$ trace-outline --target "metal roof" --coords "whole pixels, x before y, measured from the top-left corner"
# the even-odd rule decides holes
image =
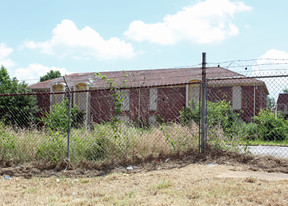
[[[110,79],[119,86],[124,85],[128,87],[142,87],[176,85],[183,84],[187,83],[192,80],[202,80],[202,67],[197,67],[195,68],[183,68],[163,69],[143,70],[121,71],[101,72],[101,75],[107,77],[103,80],[100,75],[98,77],[96,72],[84,73],[76,73],[65,76],[65,78],[69,86],[73,86],[79,83],[84,83],[88,84],[90,88],[109,88],[109,84],[106,80]],[[237,84],[242,85],[253,85],[264,86],[267,94],[269,93],[264,82],[256,79],[245,79],[245,76],[227,69],[220,67],[208,67],[206,70],[208,80],[209,79],[215,79],[209,82],[215,85],[226,85],[228,84],[233,85]],[[54,79],[45,81],[30,85],[29,87],[33,90],[48,90],[54,84],[64,83],[63,77],[59,77]]]

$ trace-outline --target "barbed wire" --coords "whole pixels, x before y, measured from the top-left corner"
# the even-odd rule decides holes
[[[288,63],[288,58],[259,58],[257,59],[243,59],[231,60],[227,61],[211,62],[206,63],[209,64],[215,64],[213,65],[220,64],[227,64],[238,62],[242,62],[257,61],[265,60],[266,61],[287,61]]]
[[[223,69],[228,69],[241,74],[245,74],[253,72],[271,72],[275,71],[288,72],[288,68],[276,68],[279,66],[283,66],[288,65],[288,58],[259,58],[257,59],[240,59],[227,61],[211,62],[207,62],[207,68],[220,67],[225,68]],[[139,76],[146,76],[155,74],[156,70],[158,75],[166,74],[168,69],[172,71],[169,71],[169,75],[173,75],[173,73],[177,73],[180,71],[175,71],[175,69],[185,69],[194,68],[195,70],[201,69],[201,63],[198,64],[188,65],[187,66],[171,67],[156,69],[142,70],[129,70],[110,71],[98,72],[105,75],[111,73],[111,74],[115,73],[119,74],[120,71],[123,71],[130,74],[127,79]],[[29,82],[33,81],[33,83],[38,83],[40,79],[32,78],[30,79],[20,79],[17,81],[25,82]],[[269,70],[260,68],[264,66],[275,66]],[[80,76],[70,76],[66,76],[70,79],[82,78]],[[214,73],[210,71],[209,74],[213,74],[217,73],[219,75],[226,73],[218,71]],[[108,76],[108,78],[119,78],[119,75],[111,75],[113,76]],[[178,75],[174,75],[173,78],[180,78],[185,76]],[[257,61],[271,61],[273,62],[261,63],[257,63]],[[81,73],[83,79],[86,73]],[[248,65],[247,62],[254,62]],[[160,78],[155,78],[151,80],[156,80]],[[92,72],[86,72],[91,74]]]

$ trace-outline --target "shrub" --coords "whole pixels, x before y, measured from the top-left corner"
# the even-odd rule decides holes
[[[67,132],[68,130],[68,100],[65,100],[60,103],[53,105],[53,109],[52,109],[44,115],[41,119],[45,126],[50,129],[56,131],[63,131]],[[77,107],[73,107],[72,109],[71,107],[71,127],[74,128],[78,128],[82,126],[84,119],[85,112],[81,111],[78,110]]]
[[[218,125],[220,125],[227,136],[228,135],[233,135],[231,134],[235,132],[235,129],[240,122],[238,114],[234,112],[230,105],[230,102],[224,101],[226,100],[223,100],[215,102],[208,101],[207,106],[207,124],[209,128],[212,128]],[[199,104],[196,104],[192,99],[191,103],[192,107],[185,107],[180,110],[180,118],[182,122],[182,123],[186,124],[192,121],[193,120],[197,123],[199,122],[200,118]]]
[[[254,140],[261,139],[261,137],[259,133],[259,128],[258,124],[252,122],[248,123],[244,123],[244,121],[240,126],[239,124],[238,135],[244,140]]]
[[[260,111],[258,115],[254,117],[255,123],[256,123],[258,128],[257,131],[259,134],[262,140],[275,141],[280,141],[284,140],[288,138],[288,121],[284,119],[283,115],[279,114],[275,117],[275,115],[272,111],[265,109]]]
[[[200,114],[199,105],[194,102],[196,101],[192,100],[190,102],[192,106],[187,107],[183,107],[180,111],[180,118],[181,122],[185,125],[191,122],[192,120],[196,122],[197,123],[199,123],[200,118]]]

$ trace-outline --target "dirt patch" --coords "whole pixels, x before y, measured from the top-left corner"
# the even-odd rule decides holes
[[[91,178],[68,178],[64,176],[59,177],[37,178],[28,179],[21,177],[15,177],[4,179],[6,177],[0,176],[0,205],[150,205],[222,205],[287,205],[288,201],[288,187],[287,180],[275,181],[268,181],[253,177],[243,178],[218,178],[222,174],[228,174],[235,171],[240,172],[252,172],[241,166],[221,165],[214,162],[207,164],[190,164],[181,168],[163,169],[161,167],[170,162],[158,164],[158,169],[151,171],[141,171],[134,173],[112,172],[103,176]],[[132,171],[138,170],[138,167]]]
[[[81,162],[76,165],[71,164],[67,164],[67,162],[61,162],[57,164],[46,162],[33,162],[19,165],[19,163],[11,161],[0,161],[0,176],[22,176],[26,178],[30,178],[34,176],[39,177],[61,176],[72,177],[90,177],[101,176],[111,172],[132,173],[137,173],[143,171],[149,171],[184,167],[190,164],[199,164],[208,165],[212,163],[215,164],[237,166],[245,167],[248,170],[256,171],[275,172],[288,173],[288,160],[267,156],[260,156],[241,154],[234,152],[221,150],[213,148],[206,148],[206,152],[204,154],[200,154],[196,151],[192,150],[185,153],[178,153],[170,156],[160,155],[157,157],[149,157],[142,159],[135,157],[120,161],[92,162]]]
[[[232,172],[224,173],[217,176],[217,177],[222,178],[251,178],[251,180],[256,179],[268,181],[275,181],[288,180],[288,174],[278,173],[257,172],[245,171],[234,171]]]

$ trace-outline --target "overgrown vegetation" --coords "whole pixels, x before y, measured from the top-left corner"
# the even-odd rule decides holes
[[[240,123],[239,114],[235,113],[231,107],[230,102],[224,101],[226,100],[222,100],[220,101],[214,102],[208,101],[207,104],[207,124],[210,130],[211,129],[212,129],[216,127],[216,126],[220,126],[223,130],[227,136],[232,136],[235,130],[235,127]],[[191,105],[193,106],[189,107],[183,107],[183,108],[180,112],[180,118],[182,122],[184,125],[192,121],[199,122],[200,118],[200,113],[198,103],[197,105],[193,99],[190,104]]]
[[[165,154],[170,155],[175,153],[198,149],[199,129],[198,123],[200,118],[198,105],[192,102],[192,107],[183,108],[180,112],[181,124],[177,123],[165,123],[143,128],[130,124],[124,123],[120,121],[103,123],[94,125],[94,128],[86,128],[83,124],[84,114],[78,111],[76,107],[71,109],[71,119],[72,127],[70,135],[70,160],[75,163],[83,161],[112,161],[137,158],[145,158],[151,156],[155,157]],[[13,159],[21,162],[36,160],[42,160],[56,163],[62,161],[66,158],[67,154],[68,104],[66,100],[58,104],[53,105],[53,109],[46,113],[41,119],[44,124],[44,128],[16,129],[0,121],[0,159]],[[232,149],[237,149],[237,145],[242,142],[247,143],[250,141],[288,141],[288,123],[280,113],[275,118],[275,114],[269,110],[262,110],[253,120],[253,122],[247,123],[241,120],[240,115],[232,110],[229,102],[223,101],[216,102],[208,102],[207,106],[208,112],[208,144],[213,145],[219,148]]]
[[[247,123],[242,120],[241,119],[239,114],[234,112],[230,105],[230,103],[224,100],[214,102],[207,102],[207,126],[210,133],[213,137],[213,134],[219,134],[219,130],[223,130],[223,135],[231,140],[236,139],[246,140],[248,141],[252,140],[273,141],[283,141],[288,140],[288,120],[286,120],[280,112],[275,117],[275,113],[268,109],[264,109],[259,112],[258,115],[252,118],[252,122]],[[200,116],[199,106],[193,101],[189,104],[193,106],[183,108],[180,112],[181,123],[185,125],[191,121],[199,122]]]
[[[15,127],[22,128],[31,126],[37,121],[36,114],[39,110],[36,104],[36,98],[31,95],[18,95],[16,96],[0,96],[0,121],[6,125],[9,125]],[[1,66],[0,71],[0,94],[24,94],[32,92],[25,82],[20,82],[15,78],[10,78],[10,77],[5,67]]]
[[[275,118],[275,113],[274,113],[269,110],[262,110],[258,115],[254,117],[255,122],[257,125],[257,130],[256,130],[259,135],[261,139],[271,141],[278,141],[287,140],[288,138],[288,121],[284,119],[283,115],[279,113],[278,113],[276,117]]]
[[[60,103],[56,104],[54,104],[50,111],[45,113],[40,119],[40,121],[44,123],[45,128],[47,128],[54,131],[60,131],[67,132],[68,130],[68,112],[69,108],[68,103],[68,98]],[[75,107],[71,107],[71,120],[70,118],[72,128],[79,128],[83,126],[85,112],[78,110],[77,106],[73,106]]]
[[[160,127],[151,127],[148,129],[144,129],[121,123],[117,126],[119,131],[117,138],[115,139],[113,127],[111,123],[96,124],[94,130],[88,130],[84,128],[72,128],[71,132],[70,153],[70,158],[71,162],[78,163],[82,161],[117,161],[133,159],[135,157],[139,158],[156,157],[160,155],[171,155],[178,152],[184,152],[193,149],[197,149],[198,126],[195,124],[183,127],[179,124],[173,124]],[[17,131],[10,127],[2,125],[0,128],[0,159],[10,160],[12,157],[15,161],[24,162],[38,160],[42,160],[56,163],[62,161],[66,158],[67,150],[67,135],[59,131],[49,131],[33,129],[27,130],[19,130]]]

